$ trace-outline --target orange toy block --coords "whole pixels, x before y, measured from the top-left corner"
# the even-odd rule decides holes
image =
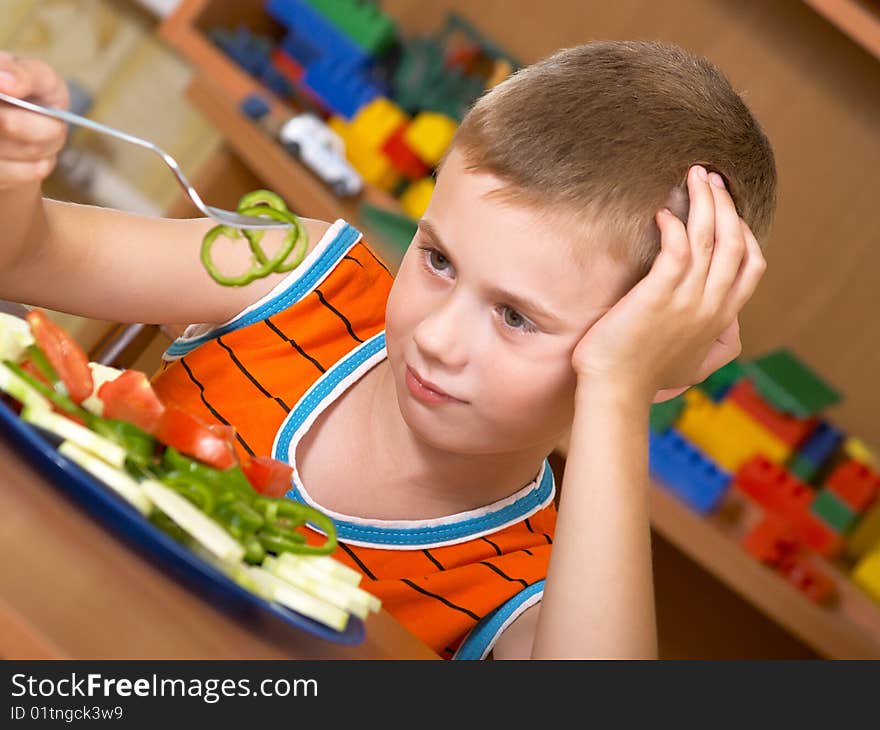
[[[783,442],[793,449],[798,448],[815,429],[819,422],[818,415],[807,418],[800,418],[780,411],[763,399],[751,381],[747,378],[743,378],[734,385],[725,397],[734,402]]]
[[[834,582],[814,565],[805,556],[801,555],[794,558],[791,563],[782,567],[779,572],[793,585],[811,600],[817,603],[825,603],[831,600],[836,594],[836,586]]]
[[[775,567],[785,564],[793,559],[800,549],[800,544],[796,531],[789,523],[778,516],[771,513],[766,513],[758,524],[742,538],[741,544],[746,551],[760,562]]]
[[[851,459],[838,465],[826,480],[826,486],[857,513],[864,512],[875,499],[880,488],[880,475],[864,463]]]

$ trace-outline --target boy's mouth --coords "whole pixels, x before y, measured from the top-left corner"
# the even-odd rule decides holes
[[[423,379],[419,375],[414,369],[407,365],[407,384],[414,395],[428,401],[435,402],[464,402],[447,393],[435,384]]]

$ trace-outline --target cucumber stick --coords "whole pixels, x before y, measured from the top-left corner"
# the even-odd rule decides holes
[[[58,448],[59,452],[102,481],[126,499],[145,515],[150,514],[152,507],[151,503],[138,484],[126,473],[108,464],[71,441],[65,441]]]
[[[0,313],[0,360],[10,360],[14,362],[18,361],[27,347],[34,343],[34,339],[30,331],[30,327],[26,320],[20,318],[7,313]]]
[[[93,382],[93,388],[92,393],[80,403],[85,409],[99,416],[103,416],[104,404],[102,400],[97,396],[97,392],[104,383],[114,380],[125,371],[95,362],[89,362],[88,364],[92,374]]]
[[[81,448],[102,459],[110,465],[122,469],[127,453],[124,448],[113,442],[80,425],[66,417],[41,408],[26,406],[21,415],[23,420],[51,432],[65,440],[73,443]]]
[[[247,570],[257,587],[259,594],[339,631],[343,631],[347,625],[349,617],[349,613],[342,609],[310,594],[290,584],[286,581],[257,566],[248,566]]]
[[[175,491],[156,481],[148,479],[140,482],[140,487],[149,499],[170,518],[220,560],[238,562],[244,558],[245,548],[237,541],[219,524]]]
[[[327,574],[341,581],[355,586],[359,585],[363,575],[355,570],[346,566],[328,555],[301,555],[285,552],[278,559],[295,567],[299,566],[308,567]]]
[[[26,408],[32,408],[36,410],[51,410],[51,404],[46,398],[4,364],[0,362],[0,389],[20,402]]]

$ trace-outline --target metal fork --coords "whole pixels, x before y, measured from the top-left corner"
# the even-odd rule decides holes
[[[46,116],[56,118],[73,125],[87,128],[145,148],[157,154],[170,168],[178,182],[198,209],[207,216],[224,225],[236,228],[258,230],[288,228],[291,224],[271,219],[243,215],[236,212],[206,205],[183,173],[179,165],[172,156],[151,142],[65,110],[52,107],[45,107],[25,100],[10,96],[0,92],[0,101]]]

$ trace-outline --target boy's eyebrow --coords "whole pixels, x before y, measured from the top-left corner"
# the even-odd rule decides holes
[[[547,309],[542,305],[534,300],[490,285],[488,289],[488,294],[503,301],[528,314],[555,324],[563,324],[562,318]],[[440,238],[435,226],[428,219],[422,218],[418,220],[418,225],[427,239],[445,251],[449,249]]]

